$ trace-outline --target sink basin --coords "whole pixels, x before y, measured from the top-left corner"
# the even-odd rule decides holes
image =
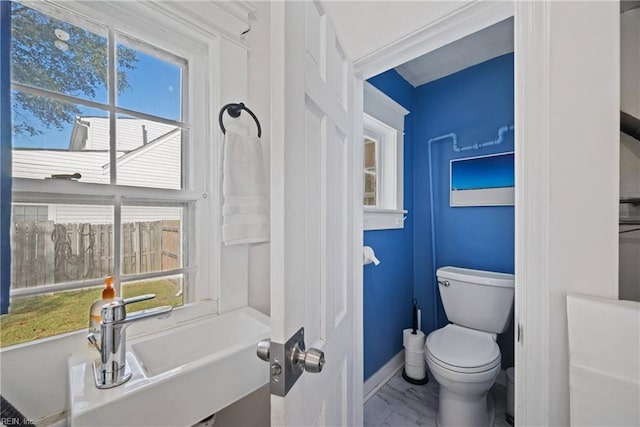
[[[247,395],[268,383],[268,370],[266,365],[256,357],[255,350],[257,342],[270,336],[269,318],[249,307],[222,315],[196,320],[171,329],[130,341],[127,354],[127,361],[133,377],[121,386],[106,390],[97,389],[93,381],[92,363],[95,358],[95,352],[74,355],[69,358],[70,426],[111,426],[116,425],[139,426],[169,426],[192,425]]]
[[[234,313],[230,315],[224,315],[184,327],[175,329],[132,344],[130,348],[148,376],[153,376],[182,367],[213,355],[218,359],[238,351],[247,344],[247,336],[252,336],[248,344],[254,350],[257,343],[262,337],[269,337],[269,326],[256,321],[254,317]]]

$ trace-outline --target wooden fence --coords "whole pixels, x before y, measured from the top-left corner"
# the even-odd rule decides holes
[[[113,274],[113,231],[112,224],[55,224],[51,221],[15,223],[12,235],[12,289],[99,278]],[[121,267],[123,275],[167,270],[180,267],[180,220],[122,223],[121,245],[122,249]]]

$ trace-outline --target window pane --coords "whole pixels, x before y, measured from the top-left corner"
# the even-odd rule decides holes
[[[128,306],[128,311],[131,312],[164,305],[170,305],[176,307],[183,305],[183,275],[177,275],[137,281],[127,282],[122,284],[122,298],[128,298],[145,294],[155,294],[156,298],[138,303]]]
[[[364,164],[365,170],[370,170],[375,171],[376,167],[376,141],[365,137],[364,146]]]
[[[182,229],[183,207],[176,207],[122,206],[122,257],[121,265],[123,275],[172,270],[182,267]]]
[[[24,205],[14,205],[12,214],[14,222],[27,222],[32,221],[41,222],[48,221],[48,205],[22,204]]]
[[[365,173],[364,179],[365,183],[364,198],[364,206],[377,206],[376,197],[376,174],[369,174]]]
[[[117,183],[121,185],[175,189],[182,189],[182,130],[177,127],[157,122],[119,115],[117,119]]]
[[[14,204],[14,211],[12,235],[12,270],[11,289],[15,290],[53,284],[95,279],[113,274],[113,242],[112,237],[113,207],[102,205],[53,204],[43,205],[34,205]],[[37,216],[30,214],[35,208]]]
[[[33,296],[15,297],[11,299],[10,313],[0,316],[0,347],[3,347],[76,330],[87,328],[88,324],[88,310],[92,303],[101,297],[103,285],[71,291],[64,291]],[[132,305],[128,310],[130,312],[163,305],[183,306],[183,278],[181,274],[167,277],[123,283],[121,296],[125,298],[150,293],[155,293],[157,298]]]
[[[110,183],[109,164],[109,116],[107,111],[96,109],[43,97],[36,96],[20,91],[12,91],[13,99],[23,98],[50,111],[67,111],[64,118],[51,116],[51,122],[39,122],[36,128],[20,128],[27,123],[34,123],[38,121],[31,112],[15,107],[13,113],[14,124],[12,137],[13,155],[13,177],[43,179],[55,174],[81,174],[80,182]]]
[[[98,102],[106,102],[108,98],[107,84],[108,80],[108,58],[107,29],[92,23],[91,30],[65,22],[13,1],[11,21],[12,30],[11,49],[11,69],[13,81],[56,92]],[[24,109],[31,111],[38,110],[40,106],[27,103],[19,104]],[[136,61],[129,60],[121,65],[129,65]]]
[[[101,286],[92,288],[44,294],[40,295],[11,298],[10,313],[0,316],[0,347],[3,347],[80,329],[87,328],[89,307],[93,302],[101,297]]]
[[[377,180],[376,147],[377,143],[375,140],[365,137],[364,144],[364,198],[363,202],[364,206],[377,206]]]
[[[182,121],[182,64],[166,59],[170,55],[157,51],[152,54],[142,51],[139,47],[142,43],[131,40],[121,40],[117,45],[117,53],[119,58],[135,56],[135,67],[131,67],[130,61],[119,60],[117,69],[118,85],[120,90],[116,106],[177,121]]]

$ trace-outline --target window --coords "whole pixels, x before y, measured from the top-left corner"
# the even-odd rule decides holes
[[[386,95],[365,81],[364,88],[364,116],[363,120],[364,134],[364,192],[363,196],[364,214],[364,230],[373,230],[403,228],[406,211],[403,208],[403,174],[404,116],[409,112]]]
[[[194,231],[208,206],[207,147],[199,141],[207,133],[204,121],[194,121],[195,102],[188,94],[205,91],[207,82],[188,79],[197,71],[201,76],[204,53],[199,45],[186,43],[184,38],[149,26],[148,34],[126,32],[113,17],[101,14],[98,22],[48,4],[26,5],[14,1],[11,6],[11,74],[13,135],[12,139],[13,177],[11,308],[0,320],[1,347],[87,327],[87,307],[100,296],[104,276],[113,275],[117,294],[125,297],[154,292],[158,298],[136,308],[169,304],[177,306],[211,296],[208,289],[196,292],[196,276],[201,274],[195,253],[198,238]],[[206,245],[201,245],[201,257],[207,257]]]
[[[377,163],[379,142],[366,135],[364,138],[364,207],[376,207],[379,199],[377,181],[378,170]]]
[[[13,223],[26,222],[43,222],[48,221],[48,205],[26,205],[14,204],[12,213]]]

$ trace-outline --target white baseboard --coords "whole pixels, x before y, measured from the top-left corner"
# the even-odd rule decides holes
[[[364,403],[372,396],[398,372],[404,365],[404,348],[364,382]]]

